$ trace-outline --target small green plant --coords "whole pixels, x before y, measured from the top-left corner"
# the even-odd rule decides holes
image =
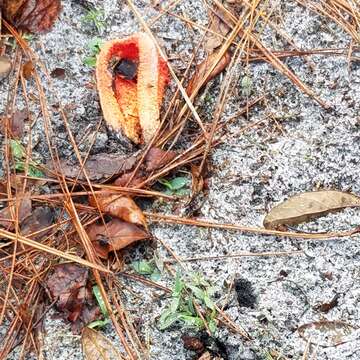
[[[140,261],[135,261],[131,263],[131,267],[138,273],[145,276],[149,276],[152,281],[157,281],[161,278],[161,274],[163,271],[163,263],[159,257],[155,254],[153,259],[149,261],[142,260]]]
[[[96,300],[100,308],[102,314],[104,318],[103,320],[96,320],[87,325],[87,327],[92,328],[101,328],[105,326],[109,323],[110,323],[109,315],[104,301],[101,295],[101,293],[97,285],[94,285],[92,289]]]
[[[241,89],[242,95],[247,97],[250,96],[252,90],[253,82],[251,78],[248,76],[246,75],[242,77],[241,84]]]
[[[101,34],[105,27],[105,15],[103,10],[98,10],[100,9],[92,8],[94,9],[89,9],[85,16],[82,18],[82,22],[94,26],[99,34]]]
[[[24,147],[20,142],[20,141],[14,139],[10,139],[10,147],[14,160],[15,170],[21,171],[25,171],[26,159],[26,151]],[[31,160],[29,161],[28,162],[28,171],[27,175],[31,177],[36,177],[40,178],[44,176],[43,172],[38,169],[39,165],[40,164],[32,160]]]
[[[172,195],[181,196],[189,195],[190,192],[189,187],[190,181],[187,177],[183,177],[179,176],[181,177],[176,177],[170,180],[164,179],[159,179],[158,182],[163,185],[164,185],[166,189],[165,189],[164,193],[168,195]]]
[[[88,44],[89,53],[90,53],[83,61],[83,63],[89,67],[95,67],[96,63],[96,57],[98,53],[99,53],[103,42],[102,40],[98,38],[93,38]]]
[[[185,327],[194,328],[199,330],[204,328],[205,326],[203,319],[199,316],[195,308],[194,303],[196,303],[200,307],[204,314],[203,316],[208,324],[209,329],[213,334],[216,330],[216,316],[217,314],[214,302],[211,298],[215,290],[205,278],[200,274],[193,274],[190,279],[183,279],[179,273],[177,273],[172,293],[170,305],[164,310],[159,319],[159,326],[160,330],[163,330],[178,322]]]

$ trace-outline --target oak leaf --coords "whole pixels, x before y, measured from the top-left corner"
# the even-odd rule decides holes
[[[115,218],[105,224],[91,224],[87,229],[88,236],[93,243],[95,249],[98,255],[103,258],[107,258],[109,253],[109,252],[122,249],[136,241],[143,240],[149,238],[150,236],[146,231],[133,224],[125,222]]]
[[[48,31],[52,26],[58,17],[61,10],[61,4],[60,0],[3,0],[0,4],[3,16],[15,25],[19,29],[26,30],[34,33],[38,33]]]

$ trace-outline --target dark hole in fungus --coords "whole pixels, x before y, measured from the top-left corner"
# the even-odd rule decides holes
[[[127,80],[133,80],[136,78],[137,74],[137,70],[138,66],[137,62],[133,61],[129,59],[120,59],[116,64],[114,68],[114,74],[119,76]]]

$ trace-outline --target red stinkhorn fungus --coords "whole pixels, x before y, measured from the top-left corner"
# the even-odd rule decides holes
[[[121,132],[135,143],[148,143],[155,133],[160,123],[159,116],[164,90],[169,78],[166,62],[160,57],[152,39],[146,33],[139,33],[123,39],[117,39],[106,42],[102,47],[98,56],[96,70],[97,85],[104,117],[108,125],[113,129]]]

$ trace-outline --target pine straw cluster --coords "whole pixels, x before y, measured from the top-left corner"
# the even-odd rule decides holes
[[[82,171],[85,181],[66,178],[62,173],[58,150],[54,143],[52,117],[54,113],[45,94],[45,87],[55,94],[49,74],[41,61],[18,32],[3,19],[2,26],[18,44],[11,54],[15,65],[11,80],[13,86],[9,92],[5,116],[12,117],[20,95],[28,106],[33,100],[29,95],[21,67],[23,61],[30,61],[34,65],[33,78],[35,87],[32,91],[37,94],[53,172],[44,180],[57,185],[53,193],[48,195],[30,194],[32,204],[46,204],[63,214],[56,223],[46,228],[46,236],[36,241],[36,232],[23,236],[20,231],[19,204],[29,184],[33,180],[28,172],[32,146],[31,133],[27,147],[27,159],[21,187],[13,188],[14,170],[9,146],[10,130],[6,130],[3,146],[5,157],[4,163],[6,190],[1,201],[6,205],[11,204],[13,231],[0,229],[1,242],[0,247],[0,325],[8,327],[0,348],[0,358],[5,359],[17,345],[21,345],[20,359],[31,349],[37,354],[41,353],[38,327],[46,313],[54,304],[46,305],[43,282],[52,266],[62,260],[75,262],[91,269],[95,281],[98,286],[123,347],[127,359],[139,359],[146,356],[147,350],[138,335],[121,303],[119,292],[121,286],[113,270],[118,258],[112,263],[100,260],[92,245],[86,230],[87,226],[104,216],[98,208],[78,203],[77,198],[87,193],[96,198],[97,194],[126,194],[133,197],[160,197],[164,195],[150,189],[158,179],[180,168],[193,165],[193,182],[198,184],[204,175],[209,154],[214,147],[226,140],[226,126],[240,116],[249,114],[253,106],[262,106],[266,93],[245,101],[244,107],[231,116],[225,117],[223,111],[237,81],[237,67],[241,64],[246,66],[253,61],[266,61],[286,77],[301,91],[324,107],[330,107],[318,95],[284,64],[283,58],[294,56],[304,57],[314,54],[347,56],[349,63],[354,59],[353,52],[359,46],[360,22],[360,10],[353,0],[332,0],[326,1],[296,0],[302,5],[338,24],[351,38],[349,47],[345,49],[298,49],[289,36],[272,21],[273,8],[268,0],[243,0],[240,7],[230,3],[226,6],[218,0],[204,0],[209,16],[209,27],[205,27],[176,12],[176,6],[181,0],[170,1],[155,18],[146,21],[131,0],[126,0],[143,29],[153,38],[161,55],[168,63],[172,79],[177,87],[161,120],[162,125],[150,143],[144,149],[136,167],[126,186],[120,187],[90,181],[86,171]],[[163,16],[176,17],[184,22],[190,28],[203,32],[204,38],[210,35],[219,43],[211,53],[212,59],[197,77],[190,92],[186,88],[201,50],[200,46],[196,48],[183,76],[180,79],[150,28]],[[194,101],[224,56],[230,56],[211,121],[204,122]],[[302,238],[319,239],[350,234],[344,233],[311,235],[229,225],[163,215],[149,212],[145,214],[149,221],[161,221],[208,227],[215,227],[255,233]],[[181,149],[176,157],[135,186],[129,186],[143,162],[148,151],[154,146],[169,150]],[[288,44],[288,50],[272,51],[261,42],[261,33],[269,27]],[[77,159],[83,170],[87,157],[82,157],[70,128],[66,113],[59,101],[58,115],[63,123]],[[220,323],[250,340],[249,335],[236,325],[222,310],[218,309]],[[256,127],[260,122],[254,122],[239,130],[239,135]],[[192,197],[203,188],[194,186]],[[181,262],[176,254],[169,250],[176,262]],[[149,286],[158,286],[147,280]]]

